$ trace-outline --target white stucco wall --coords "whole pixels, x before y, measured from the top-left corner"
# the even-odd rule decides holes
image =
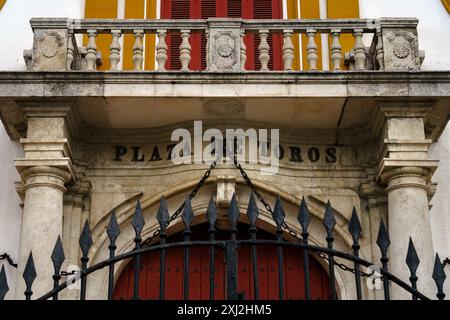
[[[0,70],[26,70],[23,58],[23,49],[31,49],[33,40],[33,34],[29,22],[30,18],[35,17],[60,17],[81,18],[84,14],[84,0],[7,0],[3,8],[0,12],[0,37],[2,44],[0,47]]]
[[[19,241],[22,210],[20,206],[21,202],[15,190],[14,182],[20,180],[13,163],[14,159],[22,156],[23,152],[20,146],[17,142],[11,142],[3,126],[4,125],[0,125],[0,213],[0,254],[8,253],[16,264],[18,260]],[[10,288],[14,288],[14,284],[16,276],[16,269],[11,266],[3,260],[0,263],[4,265]],[[13,289],[7,297],[13,297]]]
[[[360,18],[366,18],[389,17],[415,17],[419,19],[418,31],[419,45],[419,50],[425,50],[425,59],[421,69],[426,70],[450,70],[450,36],[448,32],[450,28],[450,16],[446,11],[442,4],[441,0],[360,0]]]

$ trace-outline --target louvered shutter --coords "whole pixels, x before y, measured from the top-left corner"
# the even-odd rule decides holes
[[[212,17],[222,17],[252,19],[282,19],[282,5],[281,0],[165,0],[161,2],[161,19],[206,19]],[[191,33],[190,40],[191,48],[191,62],[189,66],[191,70],[202,70],[206,69],[206,38],[204,34],[195,33]],[[179,47],[181,43],[181,39],[180,34],[171,32],[167,38],[167,43],[169,47],[166,69],[171,70],[178,70],[182,67],[179,58]],[[258,46],[260,41],[258,35],[247,35],[245,41],[247,48],[247,57],[246,70],[260,70]],[[268,41],[270,46],[270,57],[269,66],[270,70],[282,70],[281,54],[282,42],[282,34],[269,35]]]
[[[169,0],[167,1],[161,1],[161,19],[190,19],[190,0]],[[179,49],[181,42],[181,37],[179,32],[170,32],[166,38],[166,42],[169,48],[168,53],[168,59],[166,63],[166,70],[177,70],[181,69],[181,63],[179,59],[180,52]]]
[[[251,19],[282,19],[282,5],[281,0],[254,0],[245,2],[253,6],[244,11],[252,14]],[[282,55],[281,57],[282,43],[283,39],[281,34],[270,34],[267,41],[268,41],[270,48],[270,58],[268,66],[270,70],[282,70]],[[259,52],[258,47],[260,43],[260,39],[258,34],[249,36],[246,40],[247,48],[247,57],[251,57],[247,62],[246,70],[258,70],[262,67],[259,61]]]
[[[201,3],[201,18],[204,19],[217,16],[216,0],[202,0]],[[207,42],[206,37],[204,33],[202,33],[201,36],[201,70],[205,70],[207,65],[206,62],[206,44]]]

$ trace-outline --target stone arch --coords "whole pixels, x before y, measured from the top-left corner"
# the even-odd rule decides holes
[[[172,188],[163,193],[150,196],[139,194],[131,197],[135,200],[140,199],[144,217],[146,224],[142,233],[142,238],[146,239],[159,227],[156,218],[156,214],[160,198],[164,195],[170,213],[174,212],[197,182],[196,180]],[[134,232],[131,222],[135,204],[128,199],[115,208],[120,211],[118,217],[121,233],[116,243],[117,247],[116,254],[128,252],[134,248]],[[263,196],[272,206],[274,197],[278,194],[282,200],[286,215],[286,223],[299,235],[301,231],[299,224],[296,219],[300,197],[254,182],[255,186],[262,191]],[[326,246],[326,233],[322,223],[322,219],[325,205],[306,197],[312,218],[310,225],[310,243],[319,246]],[[93,227],[94,243],[92,247],[90,265],[94,264],[109,258],[108,240],[105,230],[108,218],[104,218]],[[206,221],[205,214],[211,194],[216,192],[216,183],[211,178],[200,190],[192,202],[192,206],[195,217],[193,224],[199,224]],[[108,276],[107,267],[90,275],[88,279],[87,298],[106,298],[107,294]],[[336,276],[338,295],[340,299],[355,299],[354,277],[352,273],[336,268]],[[247,223],[245,214],[250,193],[250,189],[245,185],[243,180],[237,179],[237,192],[239,199],[240,221]],[[351,253],[351,237],[337,224],[335,232],[335,249]],[[260,216],[257,227],[268,232],[273,233],[276,227],[270,216],[269,212],[259,203]],[[169,227],[167,231],[169,235],[179,232],[183,229],[183,223],[180,216]],[[116,264],[115,281],[129,261],[125,260]],[[327,263],[322,259],[318,260],[327,271]],[[293,240],[286,231],[284,237]],[[337,217],[342,214],[335,212]]]

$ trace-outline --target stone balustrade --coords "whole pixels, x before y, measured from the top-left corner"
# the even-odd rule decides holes
[[[249,20],[216,18],[193,20],[151,20],[33,18],[30,22],[34,33],[34,40],[31,61],[31,71],[65,71],[74,70],[95,71],[100,62],[96,41],[98,35],[105,34],[112,35],[108,53],[103,52],[103,59],[109,58],[110,71],[119,71],[119,63],[122,58],[121,37],[126,34],[134,34],[134,42],[131,59],[135,71],[143,71],[145,35],[154,34],[157,39],[155,50],[156,72],[166,72],[166,65],[169,47],[167,41],[168,35],[174,32],[180,34],[179,58],[182,73],[190,71],[190,63],[192,56],[190,38],[195,33],[206,34],[206,72],[247,72],[251,71],[268,72],[272,49],[268,42],[271,35],[280,34],[281,40],[282,70],[277,71],[292,72],[295,53],[293,37],[303,34],[307,40],[305,51],[306,55],[306,63],[300,71],[314,72],[318,70],[318,63],[321,49],[329,47],[329,52],[321,52],[330,61],[329,71],[342,72],[343,60],[350,65],[349,70],[419,71],[421,62],[417,36],[418,20],[413,18],[403,18],[316,20]],[[259,38],[259,45],[254,49],[260,66],[257,70],[246,70],[247,50],[244,39],[249,33]],[[348,52],[343,52],[340,40],[342,34],[351,34],[354,38],[354,48]],[[330,45],[319,48],[316,37],[322,34],[328,35]],[[84,35],[85,39],[83,47],[78,35]],[[366,47],[364,42],[370,43],[370,47]]]

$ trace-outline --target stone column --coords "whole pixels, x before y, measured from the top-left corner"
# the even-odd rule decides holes
[[[16,299],[24,299],[25,284],[22,275],[30,252],[32,252],[37,276],[32,287],[33,295],[31,299],[35,299],[49,291],[53,288],[53,281],[52,277],[54,272],[51,255],[58,236],[62,237],[63,225],[63,196],[66,189],[65,185],[74,177],[71,161],[71,155],[68,143],[69,129],[67,125],[67,116],[70,106],[66,104],[21,103],[21,109],[27,116],[27,137],[21,140],[24,150],[24,158],[15,160],[15,165],[22,179],[24,198],[24,204],[21,228],[20,246],[16,287]]]
[[[16,290],[16,298],[20,299],[24,299],[25,284],[22,276],[30,251],[32,251],[37,274],[35,282],[32,288],[34,298],[38,297],[43,294],[52,289],[53,285],[52,277],[54,273],[53,265],[50,257],[57,238],[62,232],[63,193],[66,191],[64,185],[70,178],[70,174],[66,171],[55,167],[43,166],[33,166],[22,171],[21,176],[25,181],[24,190],[25,194],[19,252],[18,276]]]
[[[384,102],[379,105],[385,117],[383,158],[380,162],[378,173],[378,180],[383,183],[388,199],[388,227],[391,243],[389,253],[389,271],[409,284],[410,273],[406,261],[409,240],[411,236],[420,260],[419,267],[417,271],[419,291],[431,298],[435,297],[435,289],[432,277],[434,258],[430,221],[428,192],[430,187],[430,178],[437,167],[438,161],[428,160],[427,153],[431,140],[425,139],[424,120],[430,109],[430,102]],[[391,284],[391,294],[393,299],[411,299],[411,295],[396,285]]]

